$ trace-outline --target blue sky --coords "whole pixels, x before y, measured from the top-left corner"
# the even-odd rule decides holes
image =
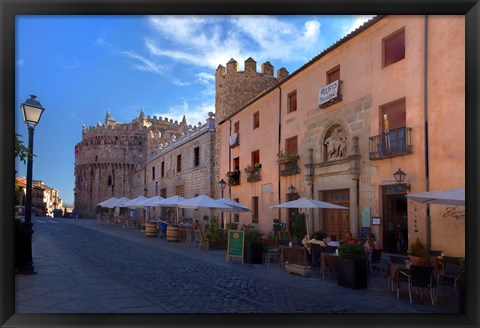
[[[257,71],[261,70],[261,64],[268,61],[277,69],[284,67],[292,73],[319,53],[368,20],[372,16],[16,16],[16,130],[26,146],[29,139],[19,106],[33,94],[46,110],[35,130],[33,180],[43,180],[46,185],[59,190],[64,203],[73,204],[74,172],[74,146],[81,141],[82,124],[88,127],[104,121],[107,109],[118,122],[130,122],[144,109],[146,115],[166,117],[178,121],[185,115],[188,124],[204,123],[208,112],[214,112],[215,98],[215,72],[218,65],[225,65],[232,57],[239,62],[239,69],[243,71],[243,62],[250,56],[257,62]],[[26,166],[18,160],[16,166],[17,176],[26,177]]]

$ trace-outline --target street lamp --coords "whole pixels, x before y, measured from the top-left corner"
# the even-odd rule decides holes
[[[293,195],[295,193],[296,189],[292,184],[288,187],[288,189],[290,194]]]
[[[31,220],[32,200],[32,181],[33,147],[34,128],[38,123],[44,110],[40,103],[36,100],[36,96],[32,95],[30,99],[21,104],[21,108],[24,120],[28,127],[28,147],[29,155],[27,158],[27,178],[25,215],[22,232],[22,237],[18,254],[18,261],[17,272],[23,274],[32,274],[36,273],[34,269],[32,257],[32,233],[33,233]]]
[[[224,196],[224,190],[226,186],[226,182],[222,178],[219,182],[219,186],[221,191],[221,198],[225,197]],[[221,213],[222,226],[225,230],[224,215],[223,210]]]
[[[393,175],[395,179],[395,181],[399,184],[405,183],[404,182],[407,174],[404,172],[399,168]],[[410,191],[410,184],[407,184],[406,187],[407,190]]]

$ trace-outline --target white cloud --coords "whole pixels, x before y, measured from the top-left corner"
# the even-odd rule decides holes
[[[374,17],[376,17],[374,15],[372,16],[358,16],[352,23],[348,24],[344,27],[344,35],[346,35],[352,32]]]
[[[172,84],[173,83],[175,85],[182,87],[188,86],[191,84],[188,82],[183,82],[179,80],[173,80]]]
[[[152,115],[154,116],[171,119],[174,121],[182,122],[181,121],[185,115],[188,124],[194,126],[198,125],[198,123],[205,124],[208,117],[208,112],[215,112],[215,107],[213,102],[206,102],[192,107],[187,100],[183,100],[179,105],[173,106],[164,112],[158,112]]]
[[[197,78],[196,82],[203,84],[210,84],[210,83],[215,81],[215,76],[212,74],[211,74],[204,72],[203,72],[196,74]]]
[[[163,66],[158,64],[153,61],[146,58],[132,51],[118,51],[116,52],[120,54],[128,57],[134,59],[135,63],[133,64],[134,68],[138,69],[138,70],[150,72],[158,74],[162,76],[164,76],[166,72],[166,68]]]
[[[63,68],[67,70],[73,70],[79,68],[80,64],[78,61],[75,61],[73,64],[69,65],[64,65]]]

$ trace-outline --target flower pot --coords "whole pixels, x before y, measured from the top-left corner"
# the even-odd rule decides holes
[[[251,264],[261,264],[262,262],[263,244],[261,243],[245,243],[244,248],[244,261]]]
[[[310,273],[311,271],[311,267],[309,266],[303,266],[295,264],[286,263],[285,265],[285,269],[288,273],[295,274],[299,275],[303,277],[307,277]]]
[[[353,260],[341,258],[339,256],[337,263],[337,284],[348,288],[357,289],[363,289],[367,288],[367,265],[366,260]]]
[[[419,257],[410,255],[410,261],[412,265],[423,266],[427,265],[429,262],[427,257]]]

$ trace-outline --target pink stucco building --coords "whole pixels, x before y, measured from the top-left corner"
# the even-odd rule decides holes
[[[291,210],[272,210],[271,206],[299,197],[307,197],[347,206],[349,210],[309,210],[306,222],[310,231],[323,230],[340,238],[348,231],[360,236],[362,228],[369,228],[376,236],[380,247],[389,252],[404,252],[417,236],[425,243],[452,256],[465,256],[464,217],[444,217],[447,206],[418,204],[406,199],[405,194],[434,190],[461,188],[465,186],[465,16],[379,16],[337,42],[291,74],[278,70],[276,79],[252,100],[225,110],[228,100],[218,96],[223,90],[218,81],[229,78],[230,83],[245,72],[217,71],[217,125],[218,177],[230,182],[225,191],[225,196],[236,199],[252,208],[253,212],[230,216],[227,220],[253,225],[265,232],[272,230],[273,219],[277,218],[292,230]],[[399,169],[406,173],[406,180],[399,185],[392,175]],[[231,92],[242,94],[242,83]],[[249,58],[248,66],[250,71],[256,64]],[[432,223],[427,223],[427,212]]]

